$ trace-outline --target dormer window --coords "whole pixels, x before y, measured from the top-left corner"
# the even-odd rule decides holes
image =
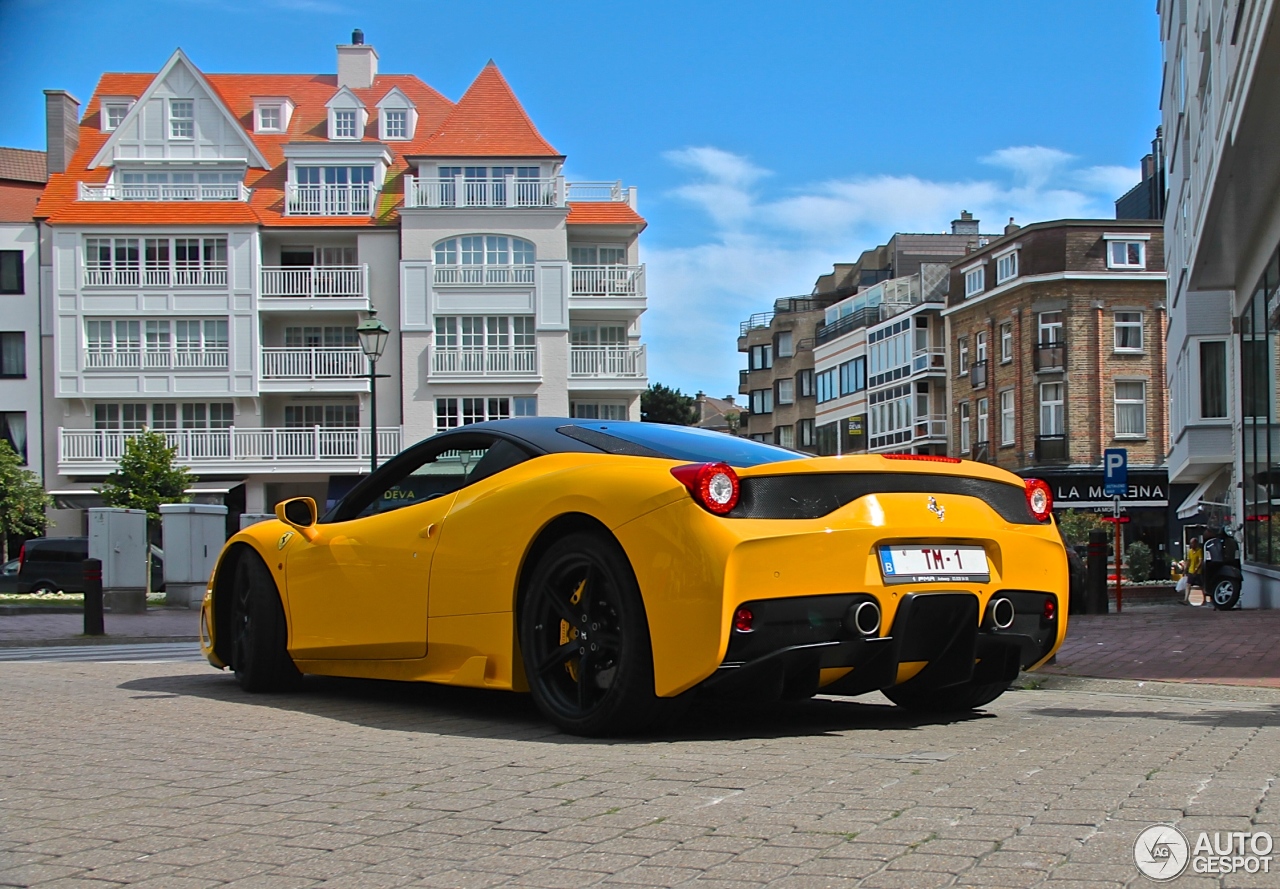
[[[1000,285],[1017,277],[1019,273],[1018,252],[1016,248],[1015,249],[997,256],[996,261],[997,265],[996,284]]]
[[[259,133],[285,133],[288,129],[293,109],[293,102],[286,97],[254,97],[254,132]]]
[[[975,268],[964,271],[965,297],[967,298],[982,293],[985,288],[985,271],[983,266],[980,265]]]
[[[389,110],[384,113],[384,138],[389,140],[406,139],[408,135],[407,119],[408,115],[407,110]]]
[[[123,121],[129,109],[129,105],[124,103],[112,103],[104,106],[103,114],[104,118],[103,123],[103,130],[108,132],[117,129]]]
[[[169,106],[170,139],[190,140],[194,138],[194,101],[189,99],[170,99]]]
[[[282,129],[281,124],[281,111],[280,106],[272,105],[264,105],[258,109],[258,121],[256,129],[260,132],[267,131],[279,131]]]
[[[1134,232],[1127,233],[1107,233],[1103,235],[1106,246],[1107,268],[1114,270],[1131,270],[1144,271],[1146,267],[1146,243],[1150,238],[1149,234]]]
[[[339,110],[334,112],[334,129],[333,138],[337,139],[356,138],[357,128],[357,113],[353,110]]]

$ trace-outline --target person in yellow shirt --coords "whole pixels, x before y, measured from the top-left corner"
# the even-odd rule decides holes
[[[1193,586],[1198,588],[1202,587],[1203,549],[1201,541],[1199,537],[1190,539],[1188,550],[1187,565],[1188,582],[1185,602],[1190,603],[1191,590]]]

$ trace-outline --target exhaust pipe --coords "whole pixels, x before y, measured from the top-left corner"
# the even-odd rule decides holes
[[[988,612],[990,623],[995,629],[1002,630],[1007,629],[1014,623],[1015,611],[1012,601],[1002,597],[991,601],[988,607]]]
[[[881,610],[875,601],[864,600],[853,606],[852,621],[854,629],[863,636],[873,636],[878,633],[881,623]]]

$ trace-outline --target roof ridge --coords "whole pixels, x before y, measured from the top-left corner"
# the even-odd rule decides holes
[[[562,156],[540,133],[492,58],[473,81],[429,140],[427,146],[431,154],[463,156]]]

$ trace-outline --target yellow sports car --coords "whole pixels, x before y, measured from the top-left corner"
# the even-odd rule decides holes
[[[639,730],[689,691],[746,695],[755,700],[882,692],[901,706],[948,711],[982,706],[1000,696],[1021,669],[1031,669],[1050,657],[1065,636],[1068,568],[1047,485],[980,463],[935,456],[877,455],[814,458],[770,445],[691,428],[623,422],[522,417],[461,427],[420,442],[386,463],[321,518],[309,497],[278,504],[275,520],[250,526],[229,540],[213,574],[201,616],[204,652],[215,667],[231,667],[247,691],[285,690],[310,674],[418,681],[530,692],[546,717],[566,732],[594,735]]]

